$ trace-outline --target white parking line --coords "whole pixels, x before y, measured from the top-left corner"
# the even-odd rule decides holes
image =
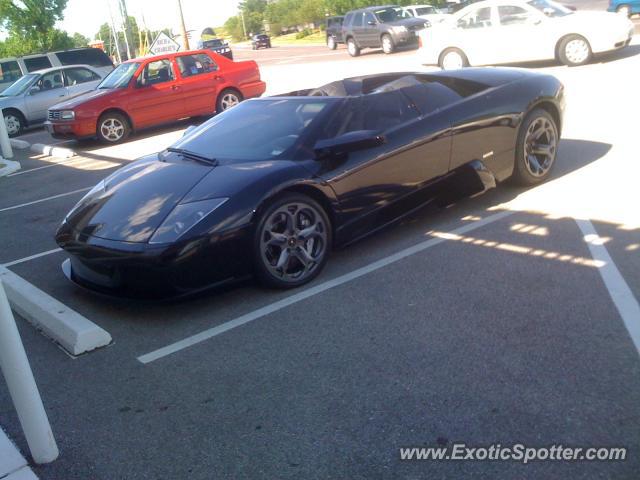
[[[146,354],[139,356],[138,359],[141,363],[146,364],[182,350],[255,320],[311,297],[335,287],[351,281],[403,259],[447,241],[443,238],[432,238],[365,266],[348,273],[327,281],[303,291],[241,316],[237,318]],[[513,211],[503,211],[480,220],[465,225],[449,232],[453,234],[464,234],[505,218],[514,213]]]
[[[617,309],[638,352],[640,353],[640,305],[606,249],[603,239],[599,236],[592,223],[588,220],[581,220],[575,219],[582,233],[594,260],[601,262],[603,263],[598,269],[613,302]]]
[[[6,268],[38,258],[52,254],[62,251],[63,250],[60,248],[53,249],[26,257],[12,261],[2,265],[1,266]]]
[[[59,198],[79,193],[87,191],[93,187],[84,188],[68,192],[51,196],[36,200],[20,204],[2,208],[0,208],[0,213],[2,212],[20,208],[32,205]]]

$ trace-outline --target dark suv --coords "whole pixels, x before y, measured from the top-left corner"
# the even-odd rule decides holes
[[[390,5],[392,6],[369,7],[348,12],[345,16],[342,32],[350,56],[358,56],[362,48],[382,48],[385,54],[393,53],[398,46],[418,44],[418,31],[430,25],[427,20],[414,17],[400,6]]]
[[[334,16],[326,18],[326,43],[328,47],[332,50],[336,50],[338,43],[344,43],[342,32],[342,29],[344,18],[343,16]]]
[[[260,48],[271,48],[271,41],[269,36],[265,34],[257,34],[252,37],[252,50],[256,50]]]
[[[228,43],[221,39],[210,39],[206,40],[202,40],[198,41],[198,49],[205,49],[226,57],[233,60],[233,53]]]

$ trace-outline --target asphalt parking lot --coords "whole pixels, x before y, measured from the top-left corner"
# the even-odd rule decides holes
[[[147,131],[121,146],[104,147],[95,143],[70,144],[80,155],[66,161],[32,155],[22,158],[22,171],[0,180],[0,263],[111,333],[113,345],[73,359],[23,320],[18,323],[61,451],[59,460],[33,469],[42,479],[189,478],[636,478],[640,467],[640,365],[633,307],[640,295],[640,226],[636,118],[640,100],[633,96],[640,64],[638,36],[631,47],[590,65],[571,69],[550,64],[530,66],[558,76],[567,88],[568,109],[553,180],[527,191],[506,185],[447,209],[429,207],[377,235],[334,253],[325,272],[309,286],[288,293],[263,289],[251,281],[184,301],[156,304],[109,300],[81,291],[66,281],[59,267],[66,256],[57,250],[52,236],[59,221],[87,189],[121,165],[175,141],[189,122]],[[448,445],[457,441],[475,445],[523,443],[527,445],[624,446],[630,451],[625,462],[400,462],[399,447]],[[348,63],[336,59],[264,65],[270,94],[353,74],[415,67],[410,53],[390,56],[373,55]],[[6,390],[0,387],[0,422],[25,454],[28,450]],[[29,141],[45,139],[43,131],[34,131]],[[606,257],[593,246],[604,245]]]

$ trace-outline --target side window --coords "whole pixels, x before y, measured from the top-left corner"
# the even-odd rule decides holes
[[[44,74],[37,83],[36,86],[42,91],[46,91],[60,88],[64,87],[62,72],[63,71],[57,70]]]
[[[68,86],[72,86],[88,82],[99,80],[100,78],[97,74],[85,68],[73,68],[65,70],[65,84]]]
[[[359,13],[355,14],[353,22],[353,27],[362,27],[364,23],[364,12],[357,12]]]
[[[171,81],[175,79],[171,63],[169,59],[163,59],[148,63],[138,78],[138,85],[153,85]]]
[[[73,50],[63,51],[54,53],[62,65],[74,65],[83,64],[95,67],[113,66],[111,61],[103,50],[96,48],[84,48]]]
[[[492,26],[491,17],[491,7],[484,7],[472,11],[464,15],[458,19],[457,24],[458,28],[466,29],[481,28],[488,27]]]
[[[364,25],[365,27],[376,23],[375,20],[375,18],[373,14],[369,12],[365,12],[364,17]]]
[[[529,23],[533,19],[533,15],[527,10],[519,6],[513,5],[502,5],[498,7],[498,11],[501,25],[509,25]]]
[[[345,17],[344,21],[343,26],[347,27],[351,26],[353,19],[354,14],[352,13],[348,13]]]
[[[217,64],[206,54],[196,54],[192,55],[185,55],[177,57],[177,63],[182,77],[187,77],[216,71],[218,68]],[[255,39],[259,39],[257,35]]]
[[[0,62],[0,82],[13,82],[22,77],[22,73],[19,66],[17,61],[7,61],[3,62]]]
[[[47,56],[42,55],[44,56],[40,56],[28,58],[24,58],[24,62],[28,72],[31,72],[42,69],[49,68],[52,66],[50,61]]]

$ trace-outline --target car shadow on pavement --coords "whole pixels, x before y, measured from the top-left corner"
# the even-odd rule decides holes
[[[640,45],[630,45],[625,48],[601,54],[595,55],[593,59],[585,66],[603,63],[607,63],[632,57],[640,54]],[[563,65],[558,60],[544,60],[546,61],[526,62],[507,64],[503,66],[511,67],[530,68],[534,69],[541,68],[546,68]],[[581,67],[572,67],[576,69]]]

